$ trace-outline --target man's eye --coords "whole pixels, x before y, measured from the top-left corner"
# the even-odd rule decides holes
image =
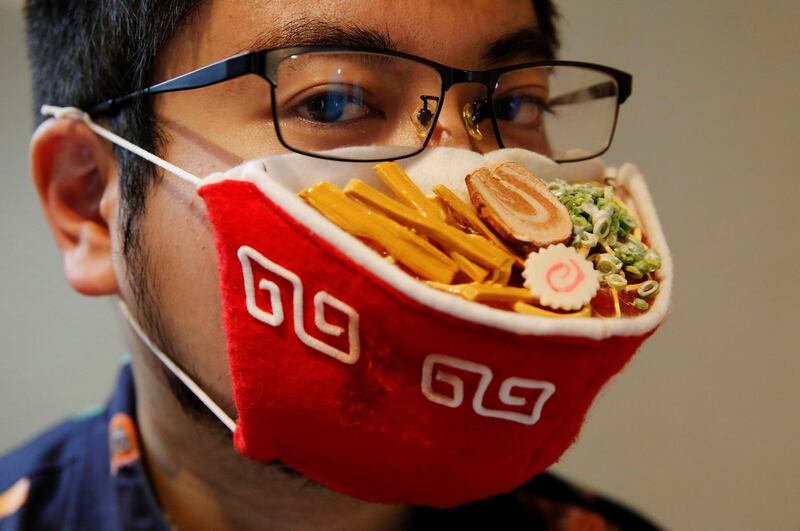
[[[305,120],[329,124],[350,121],[368,117],[372,111],[362,97],[340,90],[328,90],[309,97],[296,106],[296,114]]]
[[[543,117],[544,113],[551,113],[552,111],[543,100],[537,97],[523,94],[498,97],[494,102],[495,112],[498,120],[508,121],[520,126],[535,126],[539,125]]]

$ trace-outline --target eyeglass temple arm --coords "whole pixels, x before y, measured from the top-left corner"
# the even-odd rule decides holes
[[[620,89],[615,81],[606,81],[552,98],[547,102],[549,106],[553,107],[563,105],[579,103],[609,97],[617,97],[620,104],[623,103],[627,98],[631,91],[623,92],[621,86]]]
[[[134,99],[147,95],[187,90],[205,87],[253,73],[258,73],[260,69],[260,58],[258,52],[245,52],[239,55],[228,58],[177,77],[137,91],[121,97],[111,99],[96,105],[89,110],[90,116],[113,114],[123,105]]]

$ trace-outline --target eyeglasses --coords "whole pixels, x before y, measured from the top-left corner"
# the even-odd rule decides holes
[[[400,52],[358,48],[306,46],[246,52],[121,97],[110,99],[91,108],[91,116],[111,115],[136,98],[147,95],[195,89],[254,74],[268,81],[271,88],[271,115],[279,142],[292,151],[323,159],[372,162],[406,158],[420,153],[431,139],[448,90],[457,84],[473,84],[481,90],[461,107],[461,120],[476,144],[492,148],[523,148],[541,153],[561,162],[584,160],[605,153],[612,141],[620,105],[632,94],[632,75],[603,65],[571,61],[539,61],[482,71],[460,70]],[[342,154],[332,150],[353,146],[382,147],[365,151],[362,159],[357,148]]]

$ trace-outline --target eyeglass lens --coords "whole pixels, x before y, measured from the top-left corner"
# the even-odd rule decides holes
[[[276,127],[284,143],[294,150],[324,156],[327,151],[344,147],[358,146],[383,147],[384,152],[366,151],[363,159],[402,157],[418,151],[426,141],[443,98],[442,78],[436,69],[413,60],[379,53],[359,52],[310,52],[290,56],[279,63],[273,103],[277,120]],[[601,71],[574,66],[550,66],[525,68],[504,73],[496,83],[492,102],[504,147],[519,147],[535,151],[559,160],[572,160],[594,156],[604,151],[610,141],[616,118],[618,87],[613,77]],[[484,129],[482,141],[496,146],[490,120],[485,117],[480,125]],[[360,158],[357,150],[350,150],[347,157],[353,160]]]
[[[613,133],[616,118],[618,87],[613,77],[601,71],[574,66],[554,66],[520,69],[503,74],[499,79],[493,95],[493,103],[497,119],[497,125],[505,147],[517,147],[532,150],[561,161],[581,159],[597,155],[606,149]]]
[[[398,157],[414,153],[422,147],[433,123],[442,95],[442,81],[438,71],[421,63],[389,55],[353,52],[316,52],[291,56],[279,64],[274,102],[279,133],[286,144],[296,150],[318,154],[337,148],[352,146],[378,146],[386,148],[385,158]],[[366,156],[376,158],[375,150]],[[350,152],[353,158],[358,158],[357,152]]]

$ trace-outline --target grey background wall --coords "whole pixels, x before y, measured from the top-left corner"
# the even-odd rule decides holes
[[[0,452],[4,452],[47,425],[69,414],[102,402],[111,384],[115,366],[124,351],[110,300],[90,300],[74,294],[65,282],[56,246],[48,230],[29,176],[27,161],[28,143],[32,129],[30,82],[25,50],[20,2],[7,0],[0,3],[0,173]]]
[[[752,1],[561,0],[566,46],[563,57],[608,63],[635,73],[635,94],[623,109],[618,137],[607,162],[637,161],[647,175],[677,262],[676,306],[669,321],[610,386],[592,410],[581,439],[556,468],[563,473],[643,508],[671,530],[800,530],[800,450],[800,357],[797,217],[800,175],[795,164],[800,134],[800,68],[800,43],[796,31],[800,4],[789,0]],[[112,300],[87,300],[71,293],[64,282],[56,249],[46,228],[28,178],[26,153],[31,124],[29,86],[18,7],[0,6],[0,160],[3,164],[0,194],[0,452],[9,449],[53,421],[104,399],[123,350]]]

